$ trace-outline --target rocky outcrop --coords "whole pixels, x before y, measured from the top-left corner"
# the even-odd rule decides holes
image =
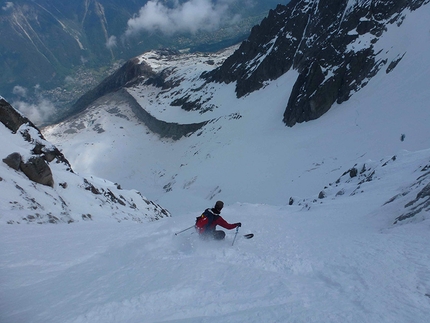
[[[409,187],[402,195],[398,195],[394,197],[386,203],[391,203],[397,199],[401,196],[405,196],[410,192],[418,191],[413,199],[412,196],[404,206],[404,213],[396,218],[394,224],[416,217],[418,217],[422,214],[428,214],[430,211],[430,163],[421,169],[422,175],[419,176],[414,184]]]
[[[373,1],[359,0],[355,1],[307,0],[292,0],[287,6],[279,5],[257,26],[253,28],[248,39],[242,43],[238,50],[224,62],[222,66],[204,75],[208,81],[223,82],[227,83],[236,82],[236,94],[240,97],[262,88],[267,81],[276,79],[291,69],[297,70],[299,74],[285,109],[283,120],[288,126],[318,118],[330,109],[333,103],[341,103],[349,99],[352,94],[367,84],[368,80],[386,65],[387,74],[399,63],[404,53],[395,60],[390,61],[377,56],[374,46],[378,39],[386,30],[388,24],[401,24],[404,18],[404,10],[415,10],[430,1],[428,0],[401,0]],[[360,39],[369,39],[359,45]]]
[[[17,152],[16,152],[9,154],[7,157],[2,159],[3,162],[13,169],[17,171],[20,169],[20,164],[21,166],[22,159],[21,155]]]
[[[20,170],[31,180],[37,183],[53,187],[54,185],[54,181],[52,173],[50,168],[46,161],[42,157],[38,156],[32,156],[26,161],[20,163]]]
[[[30,126],[35,127],[33,123],[16,110],[6,101],[2,98],[0,96],[0,122],[2,123],[9,129],[14,133],[16,133],[21,126],[21,125],[25,124],[29,124]]]
[[[13,169],[17,171],[21,171],[32,181],[40,184],[49,186],[54,187],[54,181],[52,173],[48,163],[41,155],[36,155],[31,157],[27,160],[24,160],[22,156],[17,152],[15,152],[10,154],[6,157],[2,159],[3,162]]]
[[[70,164],[61,152],[54,146],[48,143],[43,136],[40,131],[36,128],[32,122],[22,115],[16,110],[4,99],[0,99],[0,122],[13,132],[21,134],[24,139],[32,144],[31,157],[26,160],[17,152],[12,153],[2,159],[8,166],[18,171],[22,171],[29,179],[37,183],[53,187],[54,181],[51,170],[49,166],[49,162],[55,161],[66,165],[69,171],[72,171]]]
[[[430,161],[429,163],[430,150],[426,150],[407,154],[377,161],[368,160],[365,164],[357,164],[343,173],[337,180],[327,185],[322,189],[317,197],[302,199],[295,197],[290,197],[289,204],[299,206],[306,210],[312,209],[315,205],[319,205],[333,200],[358,195],[375,190],[374,183],[388,181],[391,175],[405,170],[406,168],[410,168],[408,174],[417,174],[416,178],[405,178],[398,189],[399,193],[392,197],[381,206],[381,210],[376,212],[377,215],[382,214],[389,214],[392,219],[392,224],[397,225],[414,222],[420,222],[429,217],[430,213]],[[411,157],[413,153],[416,156]]]

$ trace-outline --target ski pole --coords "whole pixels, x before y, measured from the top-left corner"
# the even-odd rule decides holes
[[[232,245],[233,246],[238,233],[239,227],[236,227],[236,232],[233,240]]]
[[[195,227],[195,225],[193,225],[185,229],[175,233],[175,235],[177,235],[190,229]]]

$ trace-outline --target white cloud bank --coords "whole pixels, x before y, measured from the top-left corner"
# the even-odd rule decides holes
[[[117,46],[117,37],[115,36],[110,36],[106,43],[106,47],[109,49],[111,49]]]
[[[6,11],[13,8],[14,6],[13,2],[5,2],[5,4],[2,8],[2,10]]]
[[[199,31],[210,31],[215,30],[223,24],[231,22],[239,17],[232,17],[228,12],[231,6],[236,0],[221,0],[214,3],[210,0],[190,0],[181,4],[178,0],[175,0],[172,7],[168,7],[158,0],[151,0],[140,9],[139,14],[128,21],[127,25],[126,36],[134,35],[142,31],[147,31],[149,32],[158,30],[166,34],[171,35],[177,33],[195,33]]]
[[[36,99],[31,103],[25,101],[28,96],[28,89],[24,87],[18,85],[14,87],[13,92],[18,98],[12,102],[12,106],[20,112],[37,126],[41,126],[55,114],[56,108],[54,104],[49,100],[45,98],[38,92],[39,88],[38,86],[35,87],[34,92]]]

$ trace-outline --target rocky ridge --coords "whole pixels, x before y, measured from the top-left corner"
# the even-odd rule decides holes
[[[390,25],[401,25],[407,12],[428,4],[429,0],[398,1],[394,0],[380,1],[356,0],[352,1],[306,0],[293,0],[287,6],[279,5],[257,26],[253,28],[248,39],[244,41],[234,54],[227,59],[222,66],[204,75],[208,80],[227,83],[236,82],[236,93],[239,98],[263,87],[265,82],[276,79],[291,69],[297,70],[299,74],[285,109],[283,120],[288,127],[298,123],[315,119],[329,110],[333,103],[341,103],[349,99],[352,94],[367,84],[370,78],[383,69],[389,74],[407,53],[402,52],[389,55],[390,49],[386,47],[384,53],[375,51],[376,46],[380,37]]]
[[[122,102],[127,102],[135,114],[150,130],[164,138],[171,138],[176,140],[195,132],[213,120],[204,118],[196,122],[186,121],[182,122],[174,122],[164,121],[155,110],[159,109],[166,110],[166,102],[169,102],[171,108],[179,107],[186,111],[196,111],[202,115],[206,112],[214,110],[218,107],[210,102],[216,89],[205,82],[199,75],[221,65],[237,46],[233,46],[217,53],[188,53],[184,54],[173,50],[155,50],[147,52],[128,61],[110,76],[105,79],[96,87],[85,94],[74,104],[73,109],[76,113],[102,105],[105,101]],[[153,89],[150,94],[141,95],[139,90],[143,87]]]

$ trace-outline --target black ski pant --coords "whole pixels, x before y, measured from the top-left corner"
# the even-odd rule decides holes
[[[207,239],[222,240],[225,238],[225,232],[221,230],[217,230],[209,232],[207,232],[200,235],[202,236],[199,236],[205,240]]]

